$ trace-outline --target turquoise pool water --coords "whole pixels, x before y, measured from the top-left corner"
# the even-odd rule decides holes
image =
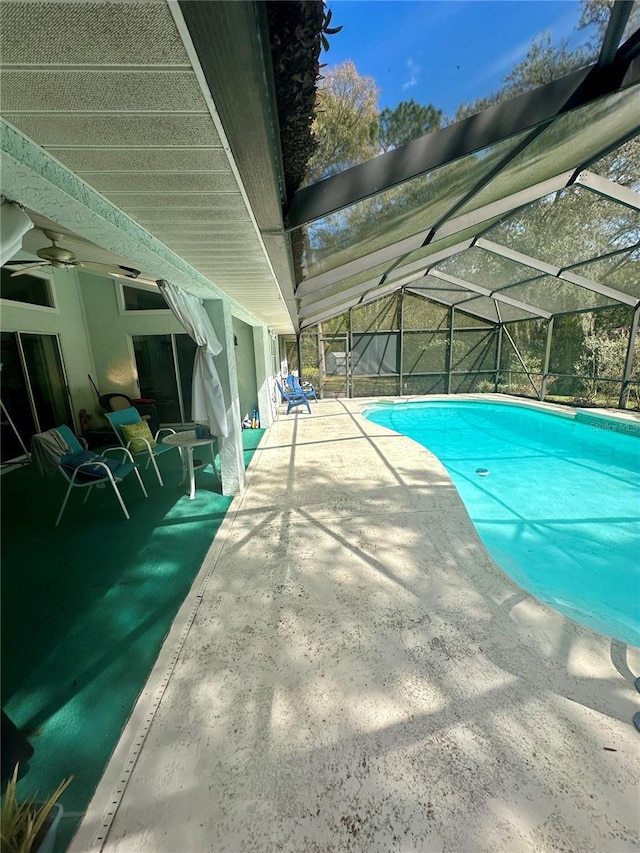
[[[640,437],[606,429],[607,422],[594,425],[522,406],[474,401],[437,401],[388,405],[375,403],[364,412],[370,420],[408,436],[430,450],[446,467],[480,535],[492,557],[520,586],[579,622],[616,639],[640,646]]]

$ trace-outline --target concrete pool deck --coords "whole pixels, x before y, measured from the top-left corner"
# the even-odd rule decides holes
[[[204,853],[208,851],[556,851],[633,851],[640,847],[640,735],[631,722],[639,698],[632,681],[640,672],[640,651],[585,629],[520,590],[490,559],[442,465],[420,446],[362,418],[363,400],[325,400],[278,420],[266,434],[252,462],[246,491],[233,502],[192,590],[180,612],[70,850],[74,853]]]

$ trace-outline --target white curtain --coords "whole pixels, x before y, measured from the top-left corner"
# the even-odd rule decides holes
[[[25,233],[34,227],[33,223],[28,215],[16,204],[6,201],[0,205],[0,265],[3,265],[14,257],[22,248],[22,239]]]
[[[222,389],[213,357],[223,351],[201,299],[164,280],[159,280],[157,283],[167,303],[190,336],[198,345],[194,363],[192,394],[192,418],[194,422],[208,425],[213,435],[227,437],[228,429],[225,404]]]

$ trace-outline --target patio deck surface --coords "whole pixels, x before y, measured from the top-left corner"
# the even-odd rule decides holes
[[[208,851],[582,851],[632,851],[640,846],[638,734],[631,722],[638,696],[632,681],[640,672],[640,652],[581,627],[522,591],[490,560],[441,464],[416,444],[360,417],[363,400],[333,400],[312,404],[312,412],[283,415],[266,434],[251,464],[247,489],[232,504],[190,594],[182,608],[70,850],[74,853],[204,853]]]

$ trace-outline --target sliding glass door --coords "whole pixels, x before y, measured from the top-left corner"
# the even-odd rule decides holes
[[[133,335],[133,342],[138,378],[139,393],[141,397],[155,399],[160,423],[187,423],[191,421],[191,390],[196,344],[187,334],[160,334],[158,335]]]
[[[0,458],[3,463],[23,455],[35,433],[44,431],[65,423],[73,428],[72,412],[59,342],[57,335],[48,335],[13,332],[1,332],[1,392],[2,406]]]

